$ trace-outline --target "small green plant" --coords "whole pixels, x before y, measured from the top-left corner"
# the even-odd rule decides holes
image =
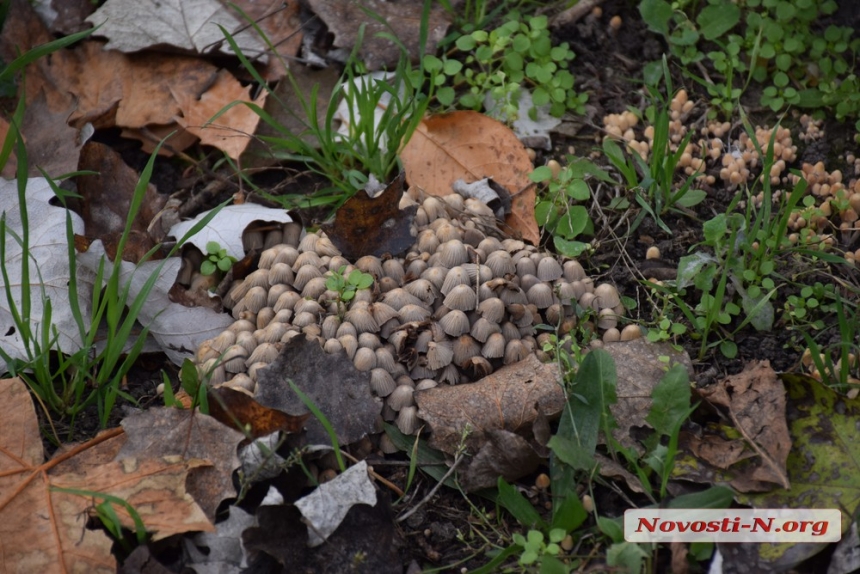
[[[771,301],[777,291],[776,263],[778,256],[793,250],[786,234],[790,214],[806,192],[807,183],[801,176],[789,195],[783,197],[775,213],[770,178],[764,177],[760,179],[763,198],[760,208],[755,209],[752,201],[748,201],[744,213],[734,211],[741,196],[736,197],[724,213],[720,213],[703,224],[704,245],[712,252],[698,251],[679,260],[677,280],[671,288],[654,287],[660,292],[676,295],[672,299],[691,324],[694,336],[701,340],[699,358],[703,359],[709,348],[717,346],[725,357],[732,358],[738,353],[732,336],[749,323],[758,331],[770,331],[775,319],[775,311]],[[774,161],[773,155],[774,129],[766,152],[755,142],[758,153],[763,159],[763,173],[768,173]],[[688,287],[694,287],[700,294],[699,301],[690,307],[683,299]],[[746,131],[752,134],[752,127],[744,120]],[[718,334],[716,341],[710,340],[713,334]]]
[[[326,289],[338,293],[337,301],[340,308],[345,303],[351,301],[355,296],[358,290],[371,288],[374,280],[372,275],[365,273],[358,269],[354,269],[346,276],[343,275],[346,270],[346,265],[336,271],[332,271],[325,283]]]
[[[398,168],[398,155],[422,120],[433,92],[434,83],[432,74],[428,77],[423,66],[412,68],[406,46],[391,32],[381,34],[401,49],[401,54],[395,69],[384,75],[369,76],[358,57],[365,26],[361,26],[355,47],[346,64],[344,74],[333,90],[322,118],[318,112],[319,85],[314,85],[308,97],[292,74],[286,75],[301,106],[301,114],[296,113],[268,84],[241,51],[228,31],[222,28],[226,40],[251,76],[269,91],[269,97],[299,121],[306,128],[298,134],[280,123],[266,111],[253,103],[233,102],[218,113],[213,120],[235,105],[246,105],[278,134],[274,136],[259,136],[269,145],[275,157],[282,160],[300,162],[330,181],[331,185],[314,193],[312,197],[277,197],[257,189],[263,195],[288,207],[329,205],[336,208],[368,183],[370,174],[380,181],[388,181]],[[340,98],[347,100],[349,113],[347,135],[337,133],[334,118]],[[425,2],[418,45],[422,53],[426,43],[430,1]],[[265,34],[253,20],[245,15],[247,21],[277,54]],[[369,12],[368,14],[388,26],[382,18]]]
[[[591,246],[577,238],[594,234],[594,225],[585,206],[581,204],[591,199],[590,178],[614,184],[615,182],[608,173],[587,160],[567,156],[568,166],[560,170],[555,178],[549,166],[539,166],[529,176],[532,182],[546,183],[546,192],[542,194],[535,208],[535,216],[538,223],[544,230],[552,235],[555,248],[561,254],[571,257],[578,257]],[[616,204],[609,207],[624,208],[624,204]]]
[[[24,110],[22,98],[14,115],[0,155],[1,166],[14,148],[18,159],[17,188],[22,231],[20,235],[7,225],[5,211],[0,219],[0,274],[4,283],[3,296],[16,330],[25,349],[25,358],[16,358],[0,348],[0,357],[6,362],[9,375],[21,377],[49,412],[69,420],[69,434],[73,432],[76,418],[88,407],[96,405],[101,426],[106,428],[115,403],[120,396],[133,403],[133,398],[121,389],[121,383],[141,353],[148,331],[146,325],[129,349],[128,344],[140,312],[155,284],[167,258],[146,279],[136,297],[129,296],[131,281],[123,281],[120,262],[151,176],[159,144],[143,170],[134,191],[125,227],[116,247],[116,264],[112,264],[102,255],[95,272],[91,299],[83,302],[78,281],[78,267],[71,213],[66,211],[66,247],[69,264],[68,303],[81,346],[74,349],[61,349],[59,328],[52,322],[55,302],[47,295],[39,270],[39,261],[33,261],[38,277],[31,278],[30,223],[26,199],[28,178],[27,151],[18,129]],[[21,249],[20,281],[11,282],[7,262],[7,242],[10,237]],[[194,226],[169,253],[168,257],[175,254],[189,237],[204,227],[219,210],[214,210]],[[47,183],[64,206],[72,194],[61,188],[43,172]],[[34,297],[38,297],[42,308],[41,321],[35,321],[33,315]],[[140,263],[144,263],[159,249],[160,244],[145,254]],[[13,292],[14,283],[19,285],[18,293]]]
[[[853,69],[860,42],[849,26],[815,26],[817,19],[833,15],[839,6],[835,0],[748,0],[740,2],[729,0],[709,0],[705,3],[680,0],[671,4],[665,0],[641,0],[639,10],[649,28],[665,37],[672,53],[682,62],[684,72],[707,88],[715,104],[720,106],[724,112],[731,113],[740,94],[753,80],[762,85],[760,103],[777,112],[790,105],[814,109],[832,108],[837,119],[856,118],[860,112],[860,84]],[[703,79],[691,74],[692,64],[707,59],[713,65],[713,73]],[[744,85],[740,87],[735,79],[741,74],[747,75]],[[703,52],[705,41],[720,49]]]
[[[202,275],[212,275],[219,271],[222,274],[228,272],[237,259],[227,254],[227,250],[221,247],[219,243],[215,241],[209,241],[206,245],[206,257],[201,264],[200,271]]]
[[[132,551],[134,544],[125,535],[122,522],[114,506],[121,508],[128,514],[134,525],[135,543],[139,546],[145,544],[147,540],[147,532],[141,517],[137,510],[125,500],[116,496],[100,492],[85,490],[52,486],[50,490],[74,495],[88,497],[94,500],[100,499],[103,501],[93,506],[96,515],[109,534],[128,552]]]
[[[436,73],[436,100],[444,106],[451,106],[456,101],[461,108],[480,110],[485,106],[485,97],[490,98],[489,113],[513,121],[518,117],[520,96],[524,90],[531,94],[533,106],[528,112],[532,119],[536,118],[536,107],[549,106],[549,114],[560,118],[566,111],[582,114],[588,94],[577,94],[574,88],[574,78],[567,68],[575,56],[566,42],[553,47],[546,16],[523,17],[517,12],[510,12],[504,24],[489,32],[479,29],[459,37],[455,43],[460,57],[426,55],[423,63],[427,70]]]
[[[860,331],[858,331],[858,320],[860,320],[860,312],[856,304],[848,304],[842,297],[837,294],[833,305],[838,324],[838,343],[827,346],[821,346],[810,333],[805,330],[801,331],[807,346],[807,350],[804,354],[803,364],[809,368],[813,367],[820,380],[826,384],[835,388],[841,392],[860,388]]]
[[[536,563],[544,557],[555,557],[559,555],[561,549],[559,543],[564,539],[567,534],[563,529],[557,528],[549,530],[548,537],[549,544],[540,530],[529,530],[524,537],[521,533],[513,533],[513,542],[522,548],[522,553],[519,559],[519,565],[528,566]]]

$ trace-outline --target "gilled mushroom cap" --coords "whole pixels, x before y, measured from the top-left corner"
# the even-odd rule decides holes
[[[607,283],[602,283],[594,288],[594,294],[601,309],[608,308],[613,308],[620,304],[621,300],[617,290],[614,285]]]
[[[451,309],[466,311],[475,309],[477,304],[477,295],[469,285],[462,284],[456,286],[449,291],[444,300],[444,305]]]
[[[464,312],[459,310],[449,310],[439,319],[439,323],[444,332],[450,336],[457,337],[470,331],[471,326],[468,318]]]

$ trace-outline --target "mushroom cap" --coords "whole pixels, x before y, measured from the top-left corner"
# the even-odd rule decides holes
[[[314,251],[307,251],[300,254],[296,259],[292,267],[293,271],[297,271],[302,267],[307,265],[319,268],[323,266],[322,258]]]
[[[467,270],[461,266],[455,266],[446,273],[445,278],[440,290],[443,295],[448,295],[453,288],[460,285],[471,285],[472,281]]]
[[[543,257],[537,265],[537,277],[542,281],[555,281],[562,277],[563,271],[561,264],[553,257]]]
[[[302,297],[316,299],[323,295],[327,290],[325,277],[316,277],[308,281],[302,291]]]
[[[413,396],[416,390],[412,387],[407,385],[399,385],[392,391],[385,403],[390,407],[396,411],[398,411],[404,407],[416,404]]]
[[[315,251],[317,243],[319,240],[319,236],[315,233],[307,233],[300,241],[298,245],[298,251],[300,252]]]
[[[467,248],[460,239],[452,239],[442,244],[438,251],[440,258],[440,262],[446,267],[451,268],[468,262],[469,258]]]
[[[397,371],[397,363],[391,350],[386,347],[380,347],[375,350],[378,368],[385,368],[388,372],[393,373]]]
[[[504,335],[500,333],[494,333],[489,336],[482,348],[481,354],[487,358],[500,358],[504,356],[506,341]]]
[[[276,359],[280,350],[279,344],[267,343],[262,343],[256,347],[256,348],[250,355],[246,361],[246,366],[250,366],[251,364],[259,362],[270,363]]]
[[[394,391],[397,386],[394,379],[388,371],[383,368],[372,368],[370,372],[370,382],[371,388],[376,395],[380,397],[387,397]]]
[[[330,338],[325,341],[323,348],[326,353],[333,354],[341,352],[343,349],[343,347],[339,340],[335,338]]]
[[[434,230],[426,229],[419,233],[417,240],[417,247],[420,252],[434,253],[438,250],[440,243]]]
[[[399,311],[403,307],[410,304],[421,305],[422,301],[402,288],[397,288],[385,293],[382,298],[382,302]]]
[[[368,332],[359,334],[357,341],[360,347],[368,348],[374,350],[374,351],[382,346],[381,340],[376,334]]]
[[[324,233],[317,242],[315,250],[319,255],[333,257],[342,255],[340,251]]]
[[[377,367],[376,360],[376,355],[373,349],[363,347],[359,347],[355,352],[353,359],[353,363],[357,370],[364,372],[368,372],[372,369]]]
[[[373,317],[366,305],[351,308],[345,315],[345,319],[351,323],[354,326],[357,333],[376,332],[379,330],[379,325]]]
[[[569,259],[563,265],[563,272],[565,279],[569,282],[580,281],[587,277],[582,266],[577,260]]]
[[[504,364],[507,365],[519,362],[525,359],[530,352],[526,345],[520,340],[509,340],[506,345],[504,355]]]
[[[302,290],[311,279],[318,277],[322,277],[322,273],[320,269],[313,265],[303,265],[296,271],[293,283],[293,287],[298,290]]]
[[[431,342],[428,344],[427,359],[427,364],[429,368],[436,370],[440,369],[450,364],[453,358],[453,349],[445,342]]]
[[[505,311],[505,305],[498,297],[492,297],[481,301],[477,308],[477,312],[485,319],[491,322],[497,323],[501,322],[504,317]]]
[[[427,279],[416,279],[405,284],[404,289],[409,293],[421,300],[425,304],[432,305],[438,295],[438,291],[434,285]]]
[[[453,337],[457,337],[470,331],[471,326],[468,318],[464,312],[459,310],[450,310],[439,319],[439,323],[443,331],[448,335]]]
[[[628,341],[640,338],[642,334],[641,328],[637,325],[633,324],[627,324],[622,330],[620,334],[620,341]]]
[[[502,277],[516,273],[516,266],[508,252],[503,250],[499,250],[491,253],[487,256],[486,265],[492,270],[494,277]]]
[[[401,432],[407,435],[412,435],[417,429],[418,420],[417,415],[417,408],[414,406],[406,406],[399,411],[395,421],[396,425]]]
[[[401,307],[399,314],[402,321],[406,322],[423,321],[429,318],[431,314],[427,308],[421,305],[413,304],[408,304]]]
[[[549,307],[553,304],[554,299],[552,290],[548,284],[544,283],[537,283],[528,290],[527,295],[529,302],[537,306],[538,309],[545,309]]]
[[[255,287],[261,287],[265,289],[268,289],[270,285],[269,276],[269,270],[263,269],[258,269],[245,276],[244,282],[248,285],[249,289]]]
[[[242,299],[245,309],[255,314],[259,312],[259,310],[266,306],[268,299],[267,287],[256,286],[250,289]]]
[[[470,333],[474,339],[483,343],[486,342],[490,335],[501,332],[500,325],[482,317],[473,323]]]
[[[601,309],[609,308],[613,308],[619,305],[621,302],[619,294],[615,286],[609,283],[601,283],[594,288],[594,294]]]
[[[597,326],[601,329],[608,329],[616,327],[618,320],[618,316],[612,308],[603,308],[598,314]]]
[[[349,359],[353,360],[357,352],[358,348],[358,344],[356,336],[351,334],[346,334],[339,336],[337,340],[341,343],[342,347],[346,354]]]
[[[462,284],[454,287],[449,291],[444,300],[444,305],[451,309],[466,311],[475,309],[477,304],[477,296],[475,292],[469,285]]]
[[[537,275],[537,267],[533,260],[528,257],[522,257],[516,261],[516,274],[521,277],[528,275]]]
[[[353,337],[357,337],[358,333],[354,325],[348,321],[342,321],[336,332],[336,336],[339,337],[346,335],[352,335]]]
[[[402,262],[398,259],[388,259],[382,263],[384,276],[394,280],[396,283],[401,284],[405,276],[405,270]]]
[[[248,352],[242,345],[234,344],[226,349],[221,358],[221,364],[226,372],[233,373],[243,372],[245,369],[245,361],[248,357]]]
[[[292,267],[295,262],[300,254],[297,248],[293,246],[287,245],[279,250],[275,258],[275,263],[284,263]]]
[[[295,306],[302,298],[299,293],[292,291],[288,291],[279,296],[273,308],[276,313],[282,310],[294,310]]]

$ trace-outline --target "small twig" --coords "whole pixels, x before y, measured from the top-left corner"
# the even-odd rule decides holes
[[[452,475],[461,461],[465,458],[464,453],[458,452],[452,465],[450,468],[424,498],[414,506],[396,518],[395,522],[399,523],[404,521],[416,512],[424,505],[428,503],[441,487],[446,480]]]
[[[399,487],[375,472],[370,465],[368,468],[368,472],[371,477],[383,484],[398,495],[398,497],[402,497],[406,494]],[[356,464],[360,461],[359,460],[347,452],[342,450],[339,452]]]

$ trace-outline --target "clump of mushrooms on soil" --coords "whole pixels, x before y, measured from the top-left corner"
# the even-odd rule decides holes
[[[497,225],[494,211],[479,200],[456,195],[422,197],[411,189],[401,197],[400,208],[418,204],[413,224],[415,242],[403,258],[362,257],[348,262],[324,232],[304,233],[300,224],[292,221],[266,233],[257,232],[244,235],[246,248],[261,248],[258,269],[232,284],[223,301],[236,321],[225,331],[200,345],[196,357],[199,372],[213,387],[222,385],[254,395],[258,373],[276,359],[283,344],[299,334],[316,339],[327,353],[345,353],[359,371],[369,372],[372,393],[382,401],[382,418],[395,423],[402,433],[413,434],[420,424],[412,392],[441,385],[456,385],[477,381],[505,365],[516,363],[534,352],[543,360],[548,359],[541,347],[549,333],[539,334],[534,328],[541,323],[555,327],[561,335],[570,332],[577,324],[576,306],[594,311],[590,318],[606,342],[637,338],[641,331],[633,324],[619,332],[617,324],[624,311],[617,289],[609,283],[594,283],[577,260],[555,256],[517,239],[507,238]],[[345,303],[325,285],[328,276],[343,269],[344,277],[356,268],[374,277],[373,286],[357,291],[353,299]]]

